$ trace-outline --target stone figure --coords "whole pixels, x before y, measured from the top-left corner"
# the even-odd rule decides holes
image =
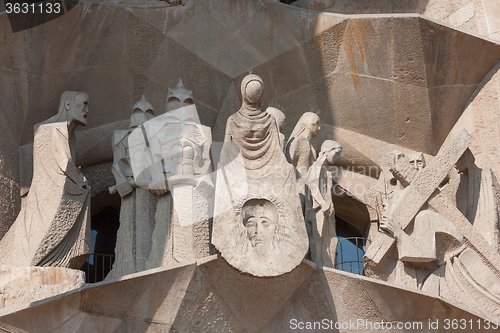
[[[211,140],[210,130],[200,124],[196,107],[193,103],[191,91],[184,88],[180,79],[178,86],[173,89],[169,89],[166,107],[167,112],[148,121],[131,134],[129,141],[131,153],[132,170],[135,176],[151,174],[150,178],[144,175],[140,185],[148,188],[157,195],[157,203],[151,242],[151,250],[145,267],[150,268],[159,267],[174,263],[197,259],[209,255],[209,215],[210,199],[213,195],[213,184],[211,178],[211,163],[209,155]]]
[[[317,114],[310,112],[306,112],[301,117],[297,123],[286,145],[286,154],[288,162],[292,164],[297,170],[298,175],[297,178],[301,178],[306,175],[309,168],[316,159],[317,155],[315,150],[311,142],[313,138],[317,136],[320,130],[320,119]]]
[[[62,94],[58,111],[56,115],[41,123],[35,125],[33,156],[33,180],[27,197],[16,220],[0,243],[0,264],[20,266],[53,266],[79,269],[87,259],[92,250],[89,214],[90,190],[85,178],[75,163],[75,128],[79,125],[85,126],[87,122],[88,106],[88,94],[81,92],[66,91]]]
[[[145,122],[154,117],[154,110],[152,105],[146,101],[144,94],[142,100],[134,104],[130,119],[129,130],[115,130],[112,143],[114,159],[112,168],[112,172],[116,180],[116,185],[110,188],[111,194],[118,192],[121,197],[120,220],[120,226],[118,230],[115,251],[115,261],[112,269],[105,279],[110,279],[138,272],[146,269],[146,264],[151,248],[151,237],[154,226],[154,212],[156,204],[156,197],[146,188],[138,187],[134,178],[131,165],[128,139],[133,130],[140,127]]]
[[[408,231],[404,231],[401,224],[391,216],[395,207],[403,196],[406,189],[393,192],[386,202],[386,210],[380,225],[381,229],[386,231],[394,237],[396,241],[399,261],[396,266],[393,283],[421,289],[450,301],[477,309],[484,315],[488,317],[500,317],[500,280],[491,268],[486,264],[480,254],[468,246],[463,234],[452,222],[442,215],[425,207],[416,215],[413,225]]]
[[[224,143],[217,172],[217,177],[212,242],[229,264],[243,272],[258,276],[277,276],[290,271],[300,264],[308,249],[308,239],[296,187],[295,171],[291,165],[287,162],[280,145],[278,127],[274,117],[261,109],[260,100],[263,93],[263,83],[260,77],[250,74],[243,79],[241,86],[243,101],[240,110],[228,118]]]
[[[284,113],[280,110],[274,107],[267,107],[266,112],[270,114],[274,117],[278,127],[279,133],[279,137],[281,148],[284,149],[285,141],[285,135],[283,134],[284,128],[286,124],[286,117]]]
[[[335,223],[335,216],[332,195],[333,182],[331,173],[326,170],[326,167],[333,164],[342,151],[342,147],[336,142],[331,140],[327,140],[322,143],[320,154],[318,158],[309,169],[306,178],[306,183],[308,188],[306,200],[306,222],[310,230],[309,235],[311,259],[320,266],[334,267],[336,257],[337,239]]]

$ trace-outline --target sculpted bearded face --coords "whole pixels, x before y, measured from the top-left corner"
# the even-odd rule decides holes
[[[425,159],[422,152],[419,153],[414,153],[408,154],[408,159],[410,164],[412,164],[415,169],[418,170],[422,170],[426,165]]]
[[[265,252],[270,246],[274,238],[274,236],[278,219],[278,213],[275,206],[270,201],[263,199],[251,199],[245,203],[242,211],[243,223],[247,231],[247,234],[252,246],[260,252]]]

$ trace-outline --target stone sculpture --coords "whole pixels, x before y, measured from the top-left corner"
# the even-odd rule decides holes
[[[197,259],[209,255],[209,208],[213,190],[213,184],[211,178],[211,163],[209,155],[211,139],[210,132],[200,124],[196,108],[192,103],[192,93],[183,87],[181,79],[177,87],[169,90],[166,108],[167,112],[148,121],[130,135],[129,141],[133,174],[141,179],[140,185],[148,188],[157,195],[157,203],[151,242],[151,250],[145,267],[150,268],[163,266],[174,263]]]
[[[79,125],[85,126],[87,122],[88,104],[88,94],[81,92],[65,91],[61,97],[58,114],[35,126],[33,157],[33,180],[27,197],[16,220],[0,243],[0,264],[20,266],[53,266],[79,269],[92,251],[89,216],[90,190],[86,180],[75,163],[75,128]]]
[[[331,140],[327,140],[322,143],[320,154],[318,158],[309,169],[306,178],[306,183],[308,188],[306,202],[306,222],[311,229],[309,234],[311,258],[314,262],[321,266],[334,267],[336,260],[336,250],[338,242],[336,232],[334,209],[332,198],[332,194],[333,182],[331,173],[326,170],[326,167],[333,164],[342,151],[342,147],[336,142]]]
[[[243,223],[247,231],[248,237],[252,245],[260,255],[265,255],[273,240],[274,233],[276,229],[276,225],[279,217],[276,207],[270,201],[263,199],[249,199],[243,206],[241,214],[243,218]]]
[[[481,255],[468,245],[469,243],[460,229],[451,221],[440,213],[431,210],[426,205],[417,214],[411,228],[405,231],[401,225],[392,215],[409,187],[402,190],[395,190],[386,202],[386,210],[380,225],[381,229],[386,231],[393,236],[396,241],[399,261],[396,266],[393,283],[421,289],[440,297],[466,306],[475,308],[488,317],[500,317],[500,279],[494,274],[499,270],[486,264]],[[397,164],[407,163],[408,167],[416,165],[404,159]],[[401,172],[396,176],[400,178],[405,171]]]
[[[243,101],[240,110],[227,119],[225,139],[217,172],[216,196],[215,202],[212,243],[220,252],[230,265],[243,272],[258,276],[276,276],[290,271],[300,264],[308,249],[307,234],[296,189],[296,181],[293,167],[287,162],[279,143],[278,127],[274,117],[261,109],[260,101],[263,91],[263,83],[260,77],[250,74],[243,79],[241,86]]]
[[[274,107],[267,107],[266,112],[270,114],[274,117],[278,127],[279,133],[279,138],[280,144],[282,149],[284,149],[285,141],[285,136],[283,133],[286,123],[286,117],[284,113],[280,110]]]
[[[316,159],[317,155],[315,150],[311,142],[313,138],[317,136],[320,130],[320,119],[317,114],[310,112],[305,112],[298,121],[286,145],[286,154],[288,162],[292,164],[297,170],[298,174],[297,178],[301,178],[306,175],[309,168]]]
[[[114,158],[112,172],[116,180],[116,185],[109,189],[112,194],[118,192],[121,197],[120,220],[120,226],[117,233],[117,240],[115,250],[115,261],[111,270],[106,278],[110,279],[138,272],[146,269],[146,264],[151,248],[151,237],[154,226],[154,212],[156,204],[156,197],[146,188],[138,187],[134,178],[131,165],[128,140],[131,132],[137,128],[141,127],[143,123],[154,117],[154,108],[143,96],[141,101],[134,104],[128,130],[118,130],[114,132],[112,145]]]

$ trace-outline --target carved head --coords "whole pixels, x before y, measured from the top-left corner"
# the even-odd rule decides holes
[[[304,133],[308,134],[312,137],[316,137],[318,134],[321,128],[320,123],[320,119],[318,115],[312,112],[305,112],[301,117],[298,122],[297,125],[301,124],[300,125],[299,134]]]
[[[194,104],[193,100],[192,91],[185,88],[183,85],[182,79],[179,79],[177,86],[174,88],[169,88],[167,96],[166,111],[167,112],[180,108],[184,106],[190,105]]]
[[[408,154],[408,159],[409,163],[413,165],[416,170],[421,170],[426,166],[426,162],[424,156],[422,152],[418,152],[416,153],[412,153]]]
[[[154,116],[154,110],[152,105],[146,100],[144,94],[141,100],[133,105],[133,112],[130,118],[130,124],[129,128],[134,128],[138,127],[145,122],[153,118]]]
[[[260,100],[262,96],[263,92],[263,83],[262,79],[258,76],[254,74],[249,74],[243,78],[242,82],[241,87],[242,96],[244,103],[254,106],[260,105]]]
[[[284,113],[280,110],[276,108],[272,107],[268,107],[266,110],[266,112],[272,115],[275,119],[278,126],[280,132],[283,132],[286,122],[286,117]]]
[[[387,194],[391,194],[394,190],[403,188],[402,186],[394,176],[390,170],[391,168],[395,166],[399,159],[404,158],[404,154],[398,150],[393,150],[384,156],[382,160],[381,167],[382,171],[381,178],[378,180],[383,180],[384,187],[383,191]]]
[[[65,91],[61,96],[61,98],[58,113],[61,116],[66,114],[68,121],[75,121],[79,124],[83,126],[87,125],[88,103],[89,97],[87,93],[81,92],[69,91]]]
[[[325,140],[322,145],[321,148],[320,156],[325,156],[328,164],[332,165],[336,160],[339,156],[342,151],[342,147],[338,142],[331,140]]]
[[[242,211],[243,223],[247,231],[248,237],[253,247],[255,247],[258,251],[263,252],[268,250],[273,240],[278,220],[278,212],[274,204],[265,199],[249,199],[243,206]]]

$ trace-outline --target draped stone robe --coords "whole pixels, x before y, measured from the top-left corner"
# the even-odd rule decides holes
[[[0,264],[6,264],[18,266],[51,266],[75,268],[80,268],[91,252],[90,217],[89,213],[90,199],[90,189],[84,177],[75,164],[70,149],[71,133],[68,133],[68,122],[40,124],[35,131],[33,148],[34,158],[33,180],[28,194],[24,201],[20,212],[15,222],[0,242]]]

